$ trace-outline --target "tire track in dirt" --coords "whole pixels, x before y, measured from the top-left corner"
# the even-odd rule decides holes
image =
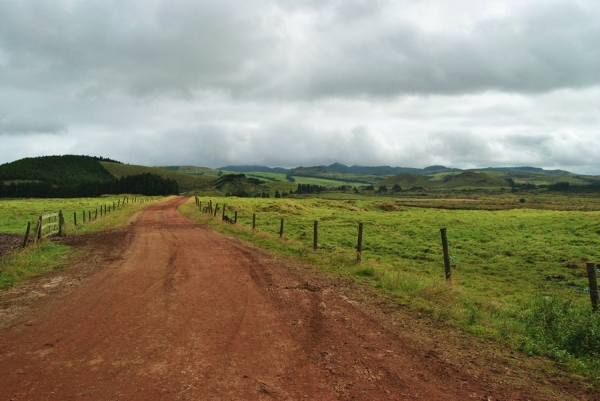
[[[443,352],[434,348],[427,349],[402,335],[402,327],[389,324],[360,308],[360,298],[353,297],[354,283],[298,266],[211,231],[177,213],[176,208],[186,200],[179,198],[145,210],[133,227],[133,236],[121,256],[85,280],[72,292],[0,332],[0,400],[70,400],[74,399],[165,400],[301,400],[354,399],[358,400],[577,399],[532,392],[516,381],[496,380],[486,371],[473,375],[442,356]]]

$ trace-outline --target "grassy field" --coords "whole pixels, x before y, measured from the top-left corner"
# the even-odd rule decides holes
[[[600,369],[595,360],[600,352],[600,314],[591,313],[585,262],[600,262],[600,214],[596,197],[574,199],[549,196],[545,203],[550,209],[560,203],[563,209],[574,203],[580,210],[526,209],[517,201],[519,208],[500,210],[451,210],[400,206],[391,200],[255,199],[221,198],[212,201],[227,204],[228,216],[238,211],[238,224],[233,226],[199,213],[192,201],[181,207],[183,213],[223,231],[242,237],[286,256],[299,258],[327,269],[336,270],[395,294],[399,302],[477,335],[502,341],[523,352],[550,356],[575,371],[584,373],[600,383]],[[447,227],[453,271],[452,283],[445,283],[440,231]],[[364,222],[363,262],[356,264],[357,225]],[[319,250],[312,250],[314,220],[319,221]],[[278,239],[280,218],[284,219],[284,239]],[[251,232],[252,213],[257,215],[257,232]],[[202,198],[204,205],[210,199]]]
[[[40,215],[57,212],[61,209],[65,217],[67,232],[81,233],[91,230],[100,230],[111,224],[112,220],[125,213],[139,210],[148,205],[140,202],[132,203],[133,195],[113,195],[96,198],[36,199],[0,199],[0,233],[9,234],[20,234],[24,235],[28,222],[32,222],[32,231]],[[129,196],[129,203],[115,212],[101,218],[99,209],[103,206],[112,207],[113,203],[123,202],[125,196]],[[93,217],[98,208],[98,220],[91,224],[83,224],[83,212],[86,211],[86,220],[87,222],[90,210]],[[159,197],[146,197],[140,196],[139,201],[149,201],[153,199],[163,199]],[[74,227],[74,215],[76,211],[78,226]]]
[[[99,210],[97,220],[83,222],[83,211],[93,211],[92,215],[96,215],[94,211],[104,205],[112,207],[113,202],[122,201],[124,196],[110,196],[98,198],[55,199],[38,199],[0,200],[0,233],[24,235],[27,222],[32,222],[32,232],[39,215],[55,212],[62,210],[65,216],[66,228],[67,235],[81,234],[103,230],[126,225],[136,213],[148,206],[150,202],[158,202],[166,199],[159,197],[139,197],[139,202],[134,203],[130,202],[101,217]],[[69,247],[44,240],[29,246],[22,251],[10,253],[0,258],[0,290],[15,286],[31,277],[41,275],[62,268],[69,260],[73,253]],[[77,212],[78,225],[74,226],[73,212]]]

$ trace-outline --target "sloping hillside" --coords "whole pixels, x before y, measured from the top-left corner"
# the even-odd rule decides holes
[[[106,169],[102,163],[123,166],[117,162],[106,162],[101,158],[86,156],[64,155],[66,156],[48,156],[33,158],[27,158],[8,163],[0,166],[0,198],[58,198],[91,197],[99,196],[103,194],[134,193],[149,195],[166,195],[179,193],[178,182],[147,172],[143,174],[132,174],[118,179]]]
[[[146,173],[151,173],[156,174],[164,178],[176,180],[179,186],[180,191],[184,192],[203,189],[207,187],[215,178],[214,176],[197,176],[161,168],[149,167],[137,165],[123,164],[108,162],[100,162],[111,174],[118,178],[129,175],[136,175]]]
[[[468,171],[451,177],[448,181],[441,184],[441,187],[450,189],[453,188],[471,188],[475,187],[479,188],[486,187],[510,187],[509,182],[503,179],[499,178],[483,173],[482,173]]]
[[[207,191],[217,191],[224,194],[243,197],[259,195],[264,193],[266,194],[270,192],[270,187],[265,182],[255,178],[248,178],[243,174],[226,174],[210,182],[205,189]]]
[[[63,156],[46,156],[31,158],[25,158],[13,162],[0,165],[0,181],[36,181],[56,185],[75,184],[83,182],[108,182],[114,180],[114,176],[103,166],[98,159],[87,156],[65,155]]]
[[[404,189],[409,188],[433,188],[436,184],[428,180],[424,177],[420,175],[412,174],[400,174],[388,178],[381,182],[380,185],[392,186],[397,184]]]

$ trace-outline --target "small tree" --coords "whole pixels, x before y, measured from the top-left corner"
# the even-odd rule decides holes
[[[276,197],[274,198],[281,198],[281,195],[277,189],[274,196]]]

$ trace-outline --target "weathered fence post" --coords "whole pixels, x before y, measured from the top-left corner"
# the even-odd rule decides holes
[[[448,281],[451,280],[451,268],[449,252],[448,245],[448,240],[446,232],[446,228],[441,228],[440,231],[442,240],[443,252],[444,263],[446,280]]]
[[[88,221],[91,221],[92,220],[91,215],[91,211],[88,211]]]
[[[317,250],[318,246],[318,221],[315,220],[314,223],[314,234],[313,249],[316,250]]]
[[[283,237],[284,229],[284,220],[285,219],[281,218],[280,226],[279,237],[281,238]]]
[[[252,228],[254,231],[256,227],[256,213],[253,213]]]
[[[41,234],[42,228],[42,217],[40,216],[38,220],[38,224],[36,228],[35,238],[35,242],[36,241],[41,239],[42,232]]]
[[[596,264],[592,262],[586,263],[589,283],[590,293],[591,302],[593,311],[596,311],[598,307],[599,294],[598,292],[597,277]]]
[[[358,232],[357,254],[357,262],[360,262],[362,258],[362,249],[363,229],[363,223],[359,223]]]
[[[226,204],[224,204],[223,207],[222,216],[222,220],[225,220],[226,206]]]
[[[23,248],[25,248],[27,244],[30,233],[31,226],[31,222],[28,222],[27,225],[27,227],[23,242],[22,247]]]
[[[64,236],[66,235],[66,231],[64,215],[63,216],[62,210],[59,210],[58,223],[59,223],[58,236]]]
[[[94,220],[96,220],[98,216],[98,209],[95,209],[95,215]]]
[[[216,203],[215,206],[214,210],[213,217],[217,217],[216,216],[218,209],[218,203]]]
[[[85,224],[86,220],[86,216],[85,211],[83,211],[82,216],[83,223]]]
[[[237,217],[238,213],[236,210],[234,213],[234,222],[236,225],[237,221]]]
[[[74,212],[74,225],[77,226],[77,217],[76,213],[78,212]]]

